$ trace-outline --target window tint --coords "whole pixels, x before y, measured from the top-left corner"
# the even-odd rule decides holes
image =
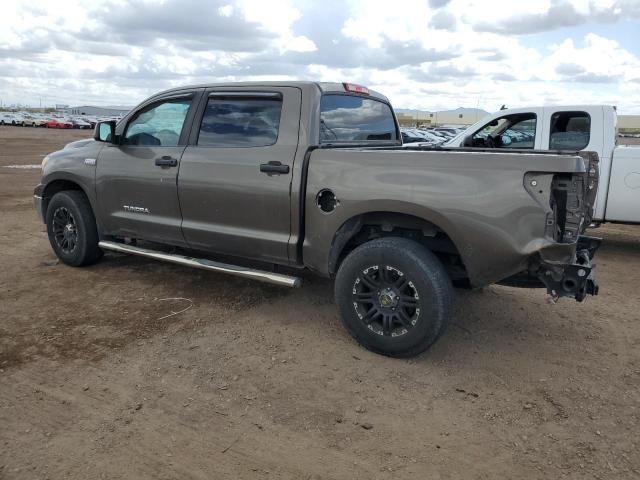
[[[496,148],[533,149],[535,144],[536,124],[536,115],[533,113],[523,113],[510,115],[494,120],[475,133],[473,136],[473,147]]]
[[[385,103],[375,100],[358,96],[338,95],[324,95],[321,101],[321,112],[320,141],[329,143],[336,142],[396,140],[396,128],[394,118],[390,107]]]
[[[590,137],[590,117],[588,113],[584,112],[555,112],[551,118],[551,124],[549,148],[553,150],[581,150],[588,145]]]
[[[161,103],[155,104],[138,112],[128,124],[124,138],[123,143],[129,145],[162,146],[177,146],[186,116],[191,103],[191,99],[182,99],[178,100],[169,100]]]
[[[282,100],[278,95],[272,98],[252,97],[239,98],[227,97],[213,97],[209,98],[200,129],[198,141],[198,145],[203,146],[230,147],[249,147],[273,145],[277,142],[282,105]]]

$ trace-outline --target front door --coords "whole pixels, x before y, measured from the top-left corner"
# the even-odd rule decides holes
[[[185,244],[181,229],[181,219],[177,190],[177,178],[180,160],[184,151],[188,133],[185,128],[188,123],[187,119],[193,100],[193,93],[185,95],[164,98],[145,105],[129,119],[122,133],[118,144],[106,143],[97,160],[96,192],[98,200],[100,224],[104,234],[139,238],[179,245]]]
[[[290,190],[294,159],[296,154],[300,116],[301,94],[299,89],[291,87],[252,88],[249,92],[246,87],[240,89],[218,88],[208,91],[197,115],[189,145],[182,157],[178,182],[180,203],[183,216],[182,230],[187,243],[193,248],[278,263],[287,263],[287,247],[291,231],[290,212]]]

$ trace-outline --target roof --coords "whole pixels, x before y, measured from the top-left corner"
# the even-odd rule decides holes
[[[302,81],[253,81],[249,82],[238,82],[210,83],[191,85],[176,87],[159,92],[153,96],[175,92],[177,92],[188,89],[203,88],[227,87],[297,87],[302,89],[317,88],[322,92],[336,92],[345,93],[344,83],[340,82],[324,82]],[[381,99],[388,102],[388,98],[379,92],[369,89],[370,96]]]

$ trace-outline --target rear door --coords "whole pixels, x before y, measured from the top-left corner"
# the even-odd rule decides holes
[[[177,179],[179,163],[186,145],[197,91],[155,99],[144,105],[129,118],[120,135],[121,140],[119,144],[106,143],[97,160],[96,188],[99,210],[98,214],[101,227],[106,234],[118,236],[128,236],[178,245],[185,244],[181,229],[181,215],[177,191]]]
[[[288,262],[287,247],[291,231],[290,204],[291,174],[298,143],[298,133],[300,122],[301,90],[291,87],[247,87],[225,88],[218,87],[207,91],[199,109],[188,146],[182,157],[178,181],[179,196],[183,219],[182,230],[187,243],[193,248],[279,263]]]

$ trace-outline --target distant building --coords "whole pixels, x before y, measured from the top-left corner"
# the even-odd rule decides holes
[[[618,129],[621,131],[640,132],[640,115],[618,115]]]
[[[427,126],[441,126],[445,125],[452,126],[468,126],[485,117],[489,113],[480,109],[473,109],[457,108],[459,109],[435,112],[401,109],[397,109],[396,113],[399,123],[404,126],[414,126],[418,125]]]
[[[75,107],[66,108],[65,111],[67,114],[76,115],[102,116],[109,117],[115,117],[124,115],[130,111],[132,107],[118,106],[110,106],[106,107],[92,106],[73,106]]]

